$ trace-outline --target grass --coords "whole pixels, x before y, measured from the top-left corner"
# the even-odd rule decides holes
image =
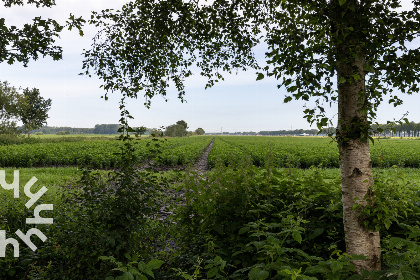
[[[36,183],[31,188],[31,192],[35,193],[44,186],[49,190],[43,195],[42,199],[43,203],[58,203],[63,187],[71,181],[78,177],[78,170],[74,167],[67,167],[65,168],[19,168],[19,181],[20,191],[19,202],[23,204],[29,201],[24,192],[24,186],[32,177],[36,177],[37,179]],[[12,201],[17,202],[13,197],[13,191],[0,188],[0,210],[7,208]],[[6,171],[6,182],[10,184],[13,180],[14,172],[14,168],[1,168]]]

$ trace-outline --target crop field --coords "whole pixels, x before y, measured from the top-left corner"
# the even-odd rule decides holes
[[[250,136],[248,137],[225,136],[216,138],[211,152],[209,156],[209,166],[214,167],[218,162],[226,166],[246,160],[250,161],[256,166],[260,167],[265,165],[267,160],[271,160],[272,164],[278,167],[285,167],[308,168],[312,166],[318,166],[328,168],[339,168],[338,148],[336,143],[332,142],[330,138],[310,137],[258,137]],[[416,168],[420,167],[420,140],[381,139],[375,141],[374,145],[371,144],[371,158],[373,167],[390,167],[395,166]]]
[[[225,136],[216,138],[208,158],[209,167],[213,167],[220,163],[226,166],[245,161],[251,161],[254,166],[263,167],[269,160],[275,167],[284,167],[307,168],[314,166],[329,168],[339,168],[338,149],[336,143],[332,142],[330,138],[312,137],[248,137]],[[100,140],[96,141],[78,141],[26,144],[0,146],[0,167],[31,167],[54,166],[78,166],[87,165],[93,168],[111,168],[117,165],[119,158],[117,154],[120,150],[122,145],[119,141],[107,140]],[[136,142],[136,156],[141,161],[152,160],[161,165],[171,166],[192,164],[199,159],[205,149],[209,144],[213,137],[209,136],[202,137],[182,138],[171,138],[160,142],[161,153],[157,159],[150,151],[150,145],[154,143],[151,139],[143,139]],[[408,139],[380,139],[371,144],[371,156],[373,167],[390,167],[394,166],[416,168],[420,168],[420,140]]]
[[[121,151],[122,143],[117,140],[100,140],[98,141],[85,141],[65,142],[43,143],[11,145],[0,146],[0,167],[31,167],[54,166],[79,166],[86,165],[95,168],[106,168],[115,167],[120,157],[116,154]],[[153,154],[150,149],[154,146],[155,142],[149,139],[143,139],[136,142],[136,157],[141,161],[145,161],[150,159],[155,160],[157,164],[174,166],[175,165],[184,165],[192,163],[198,160],[211,141],[212,137],[194,137],[192,138],[174,138],[160,141],[159,143],[161,152],[159,158],[153,158]]]

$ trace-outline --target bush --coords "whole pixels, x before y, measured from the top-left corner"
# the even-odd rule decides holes
[[[319,169],[304,173],[294,169],[287,169],[282,171],[266,169],[259,170],[251,166],[240,166],[235,169],[226,169],[222,168],[214,170],[208,179],[204,180],[192,175],[188,177],[186,187],[187,205],[179,210],[178,214],[181,243],[180,251],[175,266],[179,276],[189,280],[191,276],[212,279],[346,279],[398,279],[417,279],[420,275],[420,209],[412,203],[420,200],[419,194],[414,188],[407,190],[405,181],[393,181],[394,186],[389,188],[389,181],[377,179],[378,206],[386,207],[387,211],[378,209],[382,216],[382,224],[388,217],[394,224],[381,232],[383,249],[383,270],[379,272],[363,272],[363,275],[356,275],[354,265],[350,262],[363,257],[345,255],[345,247],[343,226],[340,183],[338,179],[325,177]],[[405,189],[405,198],[410,197],[407,206],[397,202],[397,197]],[[401,209],[406,211],[408,215],[395,215]],[[386,275],[397,275],[391,278]]]

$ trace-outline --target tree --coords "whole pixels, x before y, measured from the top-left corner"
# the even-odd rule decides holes
[[[17,89],[13,87],[6,81],[1,83],[0,84],[0,134],[18,134],[18,129],[16,125],[18,114],[17,110],[18,104],[18,100],[19,94]]]
[[[19,101],[18,112],[19,117],[23,124],[24,130],[30,138],[30,131],[41,128],[45,124],[47,123],[48,115],[48,111],[50,110],[52,101],[49,99],[45,100],[40,94],[39,90],[35,88],[31,89],[27,88],[23,90],[23,94]]]
[[[199,128],[195,130],[195,133],[198,135],[204,135],[205,133],[204,129],[200,128]]]
[[[120,133],[117,131],[120,129],[120,125],[118,124],[96,124],[93,130],[93,133],[98,134],[116,134]]]
[[[181,120],[182,121],[178,121],[176,124],[168,126],[164,132],[165,136],[174,137],[183,137],[187,135],[187,124],[186,122]]]
[[[182,126],[186,131],[188,129],[188,125],[187,124],[184,120],[179,120],[181,121],[177,121],[176,124]]]
[[[289,95],[285,97],[284,102],[289,102],[294,99],[308,100],[315,97],[316,108],[304,108],[305,116],[310,123],[316,123],[320,131],[331,123],[323,108],[334,102],[338,102],[338,120],[335,138],[339,147],[343,209],[343,218],[347,254],[365,255],[367,259],[354,261],[357,270],[380,270],[380,239],[378,230],[365,229],[357,218],[358,211],[352,209],[357,197],[358,202],[365,205],[374,201],[372,170],[369,147],[370,127],[374,122],[378,106],[386,95],[390,96],[389,102],[396,106],[402,104],[400,97],[392,91],[396,89],[409,94],[418,93],[420,54],[419,49],[409,49],[406,44],[419,36],[420,1],[413,1],[414,7],[411,11],[399,11],[400,0],[301,0],[231,1],[217,0],[210,4],[204,5],[195,1],[153,1],[139,0],[126,3],[120,11],[104,11],[94,14],[91,23],[104,27],[96,36],[91,50],[85,52],[84,70],[87,75],[94,71],[103,81],[103,88],[109,92],[120,91],[124,97],[136,98],[141,91],[146,98],[145,106],[149,107],[151,98],[156,95],[166,95],[166,89],[170,83],[175,84],[182,102],[185,93],[183,80],[192,75],[192,66],[201,68],[201,75],[207,78],[206,88],[223,79],[223,73],[238,69],[254,68],[257,72],[257,80],[263,79],[265,75],[272,76],[280,80],[278,87],[285,87]],[[257,65],[252,48],[263,40],[268,46],[266,65],[263,69]]]
[[[134,128],[135,133],[139,135],[141,135],[145,134],[148,130],[149,129],[144,126],[141,126],[139,127]]]
[[[26,24],[20,29],[15,26],[7,26],[4,18],[0,18],[0,63],[5,61],[9,64],[16,62],[22,62],[26,68],[30,59],[37,60],[41,54],[42,57],[49,56],[56,60],[62,59],[62,48],[58,46],[54,45],[56,38],[59,38],[59,34],[66,26],[70,31],[73,27],[79,29],[79,35],[84,36],[81,27],[85,21],[81,18],[75,18],[72,14],[64,26],[52,19],[43,19],[40,17],[34,17],[32,24]],[[27,0],[28,4],[34,4],[38,7],[50,7],[56,4],[54,0]],[[5,9],[14,5],[24,5],[24,0],[3,0]]]

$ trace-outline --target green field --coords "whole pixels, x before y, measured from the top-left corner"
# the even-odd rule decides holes
[[[112,170],[120,166],[122,142],[101,138],[65,138],[61,136],[30,143],[0,145],[0,170],[5,170],[7,183],[11,183],[14,170],[19,170],[20,198],[15,199],[11,190],[0,189],[0,229],[6,231],[8,238],[20,239],[15,233],[18,229],[25,233],[34,226],[25,223],[25,219],[34,215],[34,209],[24,207],[29,198],[24,194],[24,185],[34,176],[39,180],[30,190],[33,194],[44,185],[48,190],[36,204],[54,204],[54,210],[41,212],[42,217],[55,219],[52,225],[36,225],[48,238],[45,242],[31,238],[38,248],[35,253],[20,241],[20,258],[14,258],[11,246],[7,247],[5,258],[0,258],[0,279],[66,280],[81,279],[136,279],[122,277],[126,271],[134,275],[143,274],[139,279],[236,279],[337,280],[360,279],[420,279],[420,243],[420,141],[415,139],[381,139],[371,146],[376,198],[374,205],[365,208],[363,223],[368,227],[375,227],[381,231],[383,271],[363,278],[354,278],[354,267],[345,251],[338,151],[331,139],[319,137],[276,137],[216,136],[208,159],[211,170],[204,173],[195,172],[194,166],[214,137],[207,136],[134,141],[136,165],[130,163],[122,172]],[[159,169],[137,171],[137,164],[154,162]],[[164,171],[182,165],[184,170]]]
[[[0,167],[31,167],[54,166],[89,166],[93,168],[104,168],[115,167],[118,163],[120,158],[117,153],[121,151],[122,143],[117,140],[112,141],[108,140],[99,140],[97,141],[77,141],[44,143],[24,144],[6,145],[0,146]],[[202,137],[180,138],[162,139],[159,141],[154,141],[150,139],[135,140],[136,156],[139,161],[155,160],[156,164],[173,166],[191,164],[198,160],[210,142],[212,137]],[[161,152],[158,159],[150,151],[150,149],[157,149],[156,144]]]
[[[209,157],[209,162],[210,166],[215,166],[218,162],[225,165],[234,164],[246,160],[250,160],[255,166],[264,166],[269,159],[276,167],[285,167],[308,168],[312,166],[320,166],[328,168],[338,168],[339,164],[337,144],[327,137],[264,137],[246,136],[242,137],[230,136],[224,136],[222,137],[216,137],[214,145]],[[390,167],[395,166],[416,168],[420,167],[420,140],[406,139],[377,139],[373,145],[371,143],[371,159],[374,167]]]
[[[248,160],[255,166],[262,167],[269,161],[277,167],[285,167],[308,168],[312,166],[321,166],[327,168],[339,168],[338,151],[336,143],[332,142],[330,138],[314,137],[286,137],[225,136],[216,138],[213,147],[208,159],[209,165],[213,168],[218,163],[226,166]],[[95,168],[105,168],[114,167],[118,161],[118,155],[114,154],[120,150],[121,145],[119,141],[100,140],[98,141],[78,141],[43,143],[11,145],[0,146],[0,167],[24,167],[59,166],[78,166],[89,165]],[[410,139],[379,139],[371,147],[371,159],[374,167],[389,167],[393,166],[415,168],[420,167],[420,140]],[[180,138],[172,138],[162,142],[161,147],[162,153],[159,160],[159,164],[172,166],[179,165],[191,164],[198,159],[211,140],[212,136],[201,136],[203,137]],[[136,156],[141,162],[152,159],[147,145],[153,141],[149,139],[142,139],[136,146]]]

